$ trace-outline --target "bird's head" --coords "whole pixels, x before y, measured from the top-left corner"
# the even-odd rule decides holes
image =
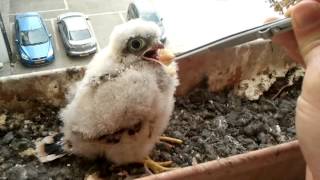
[[[141,61],[141,60],[153,62],[159,62],[159,50],[164,48],[163,44],[160,41],[160,29],[155,23],[151,22],[144,21],[140,19],[135,19],[122,24],[115,27],[110,37],[110,42],[109,47],[111,51],[115,56],[121,56],[114,59],[121,61],[121,63],[131,63],[135,61]]]

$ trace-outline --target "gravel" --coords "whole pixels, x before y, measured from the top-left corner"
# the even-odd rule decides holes
[[[165,135],[183,140],[183,144],[170,147],[162,143],[157,144],[151,155],[153,159],[161,161],[172,160],[175,166],[183,167],[254,150],[290,141],[295,139],[294,112],[297,98],[300,92],[301,79],[292,86],[284,89],[278,96],[274,97],[281,87],[285,86],[287,82],[285,78],[277,81],[269,91],[257,101],[250,101],[233,95],[232,90],[227,90],[217,93],[208,92],[205,88],[196,89],[187,96],[177,98],[175,109],[169,126],[165,132]],[[28,115],[17,112],[9,112],[5,110],[0,110],[1,121],[0,126],[0,180],[55,179],[69,179],[76,180],[98,171],[100,175],[112,179],[127,179],[147,175],[141,164],[133,164],[121,167],[115,167],[105,160],[99,159],[92,161],[70,155],[49,163],[41,164],[34,155],[34,142],[40,138],[59,131],[61,124],[57,116],[59,108],[43,105],[36,108]]]

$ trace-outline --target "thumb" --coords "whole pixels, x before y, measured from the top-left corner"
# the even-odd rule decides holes
[[[306,72],[303,85],[302,90],[301,96],[307,101],[320,109],[320,98],[319,94],[320,90],[320,0],[304,0],[297,4],[290,10],[293,21],[292,23],[296,39],[301,53],[304,59],[306,66]]]
[[[315,48],[320,46],[320,0],[305,0],[299,3],[291,9],[290,9],[293,22],[294,31],[301,53],[304,58]],[[308,63],[308,59],[307,58],[306,63]]]
[[[303,153],[314,179],[320,179],[320,135],[319,131],[320,125],[320,119],[319,115],[320,109],[320,36],[320,0],[303,0],[291,9],[291,14],[293,21],[293,26],[296,39],[301,53],[304,58],[306,66],[306,71],[302,88],[302,91],[297,103],[296,125],[299,142]]]

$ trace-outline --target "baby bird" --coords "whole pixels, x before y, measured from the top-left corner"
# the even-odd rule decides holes
[[[176,64],[172,61],[169,66],[161,62],[161,57],[160,50],[164,48],[160,41],[160,31],[158,26],[154,23],[136,19],[115,27],[110,37],[110,42],[108,46],[97,54],[88,65],[84,78],[78,83],[73,95],[68,105],[61,111],[60,116],[64,123],[63,130],[64,137],[43,140],[44,146],[38,146],[38,151],[56,154],[63,152],[57,149],[58,144],[63,145],[63,151],[90,158],[100,157],[104,157],[111,161],[117,165],[146,161],[149,154],[168,124],[174,105],[174,93],[178,84],[176,72]],[[39,153],[39,159],[44,162],[55,158],[46,159],[43,154]]]

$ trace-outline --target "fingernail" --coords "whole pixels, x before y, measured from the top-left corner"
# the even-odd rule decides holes
[[[307,1],[305,2],[302,1],[301,3],[297,4],[291,14],[295,20],[294,23],[294,25],[298,28],[305,28],[311,26],[313,26],[319,23],[320,23],[320,5],[319,3]]]

